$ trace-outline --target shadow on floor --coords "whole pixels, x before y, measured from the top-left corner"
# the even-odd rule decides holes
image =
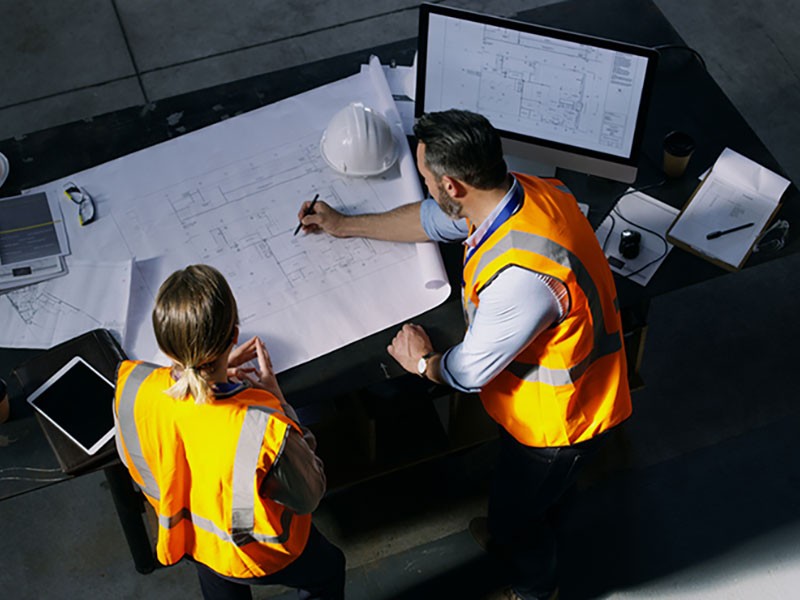
[[[632,587],[716,557],[756,537],[800,521],[800,463],[797,459],[796,435],[800,427],[799,413],[773,424],[643,470],[620,473],[579,494],[570,507],[562,529],[562,589],[564,598],[594,598],[613,590]]]

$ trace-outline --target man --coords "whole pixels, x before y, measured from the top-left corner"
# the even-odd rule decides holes
[[[433,198],[381,214],[345,216],[319,201],[312,214],[306,215],[307,204],[300,208],[305,231],[323,231],[338,237],[360,236],[407,242],[465,240],[462,296],[468,329],[462,342],[444,352],[436,352],[422,327],[405,323],[387,350],[408,371],[466,392],[478,392],[487,412],[500,426],[500,453],[490,493],[488,521],[475,518],[469,527],[476,539],[508,565],[511,587],[504,591],[507,598],[557,598],[555,534],[547,519],[547,511],[576,479],[578,468],[597,448],[607,432],[632,414],[616,293],[611,272],[588,221],[582,215],[573,196],[559,185],[536,178],[507,172],[498,135],[484,117],[465,111],[454,110],[423,115],[415,126],[418,167]]]

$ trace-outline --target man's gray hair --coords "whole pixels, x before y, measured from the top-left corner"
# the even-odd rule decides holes
[[[501,141],[497,132],[485,117],[479,114],[463,110],[452,109],[441,112],[425,113],[418,120],[414,127],[414,132],[419,142],[425,143],[425,160],[427,168],[439,179],[445,175],[458,179],[475,188],[486,190],[501,187],[507,178],[507,167],[503,157]]]

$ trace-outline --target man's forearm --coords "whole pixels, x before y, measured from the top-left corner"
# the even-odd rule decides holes
[[[421,225],[420,214],[420,202],[403,205],[384,213],[357,215],[348,216],[344,219],[338,232],[341,237],[362,237],[387,241],[404,242],[423,242],[429,239]]]

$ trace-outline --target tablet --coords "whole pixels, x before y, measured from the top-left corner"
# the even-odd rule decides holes
[[[27,398],[28,402],[42,415],[88,454],[95,454],[114,434],[113,408],[114,385],[80,357],[74,357]]]

